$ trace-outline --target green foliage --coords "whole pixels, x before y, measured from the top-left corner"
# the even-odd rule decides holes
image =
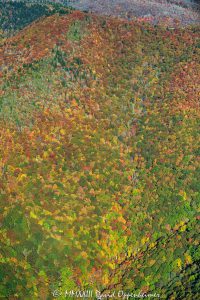
[[[195,27],[171,31],[166,28],[114,19],[90,17],[79,11],[69,15],[63,16],[53,15],[33,25],[9,40],[7,44],[2,46],[3,60],[0,108],[0,142],[1,254],[1,294],[4,298],[35,299],[52,299],[52,290],[84,289],[117,290],[158,293],[172,299],[188,297],[195,299],[198,289],[199,258],[198,223],[199,179],[198,141],[199,115],[198,105],[199,67],[197,56],[198,33]]]
[[[79,20],[75,21],[71,24],[69,29],[68,30],[67,35],[67,39],[68,39],[73,42],[80,42],[88,32],[87,26],[88,22],[86,18],[85,20]]]
[[[5,33],[2,35],[8,35],[12,34],[28,25],[42,17],[49,16],[58,13],[61,15],[70,13],[72,9],[63,6],[55,3],[55,4],[50,1],[46,1],[46,4],[38,1],[38,3],[34,1],[33,2],[29,1],[28,2],[21,0],[23,1],[1,1],[0,6],[1,19],[0,20],[0,29]]]

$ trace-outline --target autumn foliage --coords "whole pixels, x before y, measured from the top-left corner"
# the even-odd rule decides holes
[[[54,14],[30,25],[2,42],[1,55],[0,141],[1,255],[1,270],[2,283],[0,294],[6,299],[52,299],[52,291],[58,289],[63,292],[68,289],[97,289],[103,292],[121,289],[129,291],[156,292],[167,299],[196,299],[199,262],[198,242],[199,158],[199,122],[200,118],[199,101],[199,26],[172,29],[141,22],[102,17],[75,11],[65,15]]]

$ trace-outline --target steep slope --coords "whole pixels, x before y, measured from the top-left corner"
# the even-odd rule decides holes
[[[164,299],[198,299],[198,265],[199,257],[198,242],[199,160],[198,136],[199,120],[199,26],[172,30],[143,23],[96,16],[79,12],[74,12],[68,15],[53,15],[34,23],[8,39],[1,47],[2,82],[1,87],[0,111],[1,225],[2,276],[1,296],[10,299],[52,299],[53,290],[58,290],[61,299],[66,299],[65,292],[74,289],[98,289],[103,293],[121,290],[132,292],[157,293]],[[191,282],[195,288],[191,290]]]
[[[54,3],[50,1],[46,1],[46,3],[39,1],[32,1],[34,2],[28,1],[12,1],[2,0],[0,3],[0,24],[1,36],[9,36],[19,30],[23,28],[39,18],[51,15],[57,13],[69,13],[71,9],[64,7],[58,3]]]
[[[199,14],[200,10],[199,1],[181,0],[139,0],[141,1],[133,0],[67,0],[51,0],[49,1],[43,1],[43,3],[51,3],[60,4],[66,7],[73,7],[76,9],[84,11],[88,11],[102,15],[107,15],[130,19],[148,20],[150,22],[155,23],[153,24],[163,23],[163,21],[169,25],[176,25],[179,23],[184,26],[190,24],[198,24],[200,21],[200,16]],[[21,0],[20,2],[31,3],[36,3],[41,4],[41,1],[37,0]],[[13,1],[18,3],[19,0]]]

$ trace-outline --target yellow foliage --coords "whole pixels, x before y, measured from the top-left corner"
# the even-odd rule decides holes
[[[149,239],[149,237],[143,237],[141,240],[142,245],[144,245]]]
[[[186,229],[187,228],[185,224],[184,227],[183,225],[180,229],[180,232],[184,232]]]
[[[88,255],[84,250],[83,252],[82,250],[81,255],[83,258],[87,258],[88,256]]]
[[[61,135],[65,135],[66,134],[66,130],[65,129],[61,129],[60,132]]]
[[[109,277],[106,273],[103,277],[103,281],[104,285],[107,285],[109,282]]]
[[[24,180],[27,176],[26,174],[20,174],[17,179],[18,182],[20,182]]]
[[[43,153],[43,157],[46,158],[49,156],[48,151],[46,151]]]
[[[192,264],[192,257],[188,254],[186,253],[184,254],[185,258],[186,264]]]
[[[180,196],[182,196],[182,198],[185,202],[187,200],[187,196],[186,192],[181,190],[179,193]]]
[[[182,261],[179,257],[176,261],[176,265],[180,270],[182,266]]]
[[[31,210],[30,215],[30,217],[34,219],[38,219],[37,215],[33,212]]]
[[[43,225],[44,221],[44,219],[40,219],[42,220],[39,220],[38,224],[41,225]]]

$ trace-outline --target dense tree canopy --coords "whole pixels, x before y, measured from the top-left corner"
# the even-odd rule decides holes
[[[52,14],[30,25],[2,42],[1,47],[0,149],[1,247],[1,267],[0,272],[2,280],[0,295],[6,299],[52,299],[52,290],[59,289],[61,294],[70,289],[97,289],[102,292],[118,290],[160,294],[164,299],[198,299],[199,270],[198,223],[200,218],[198,209],[199,195],[199,88],[200,84],[199,63],[199,26],[171,29],[165,26],[155,26],[146,22],[130,21],[98,16],[71,10],[70,14]]]

